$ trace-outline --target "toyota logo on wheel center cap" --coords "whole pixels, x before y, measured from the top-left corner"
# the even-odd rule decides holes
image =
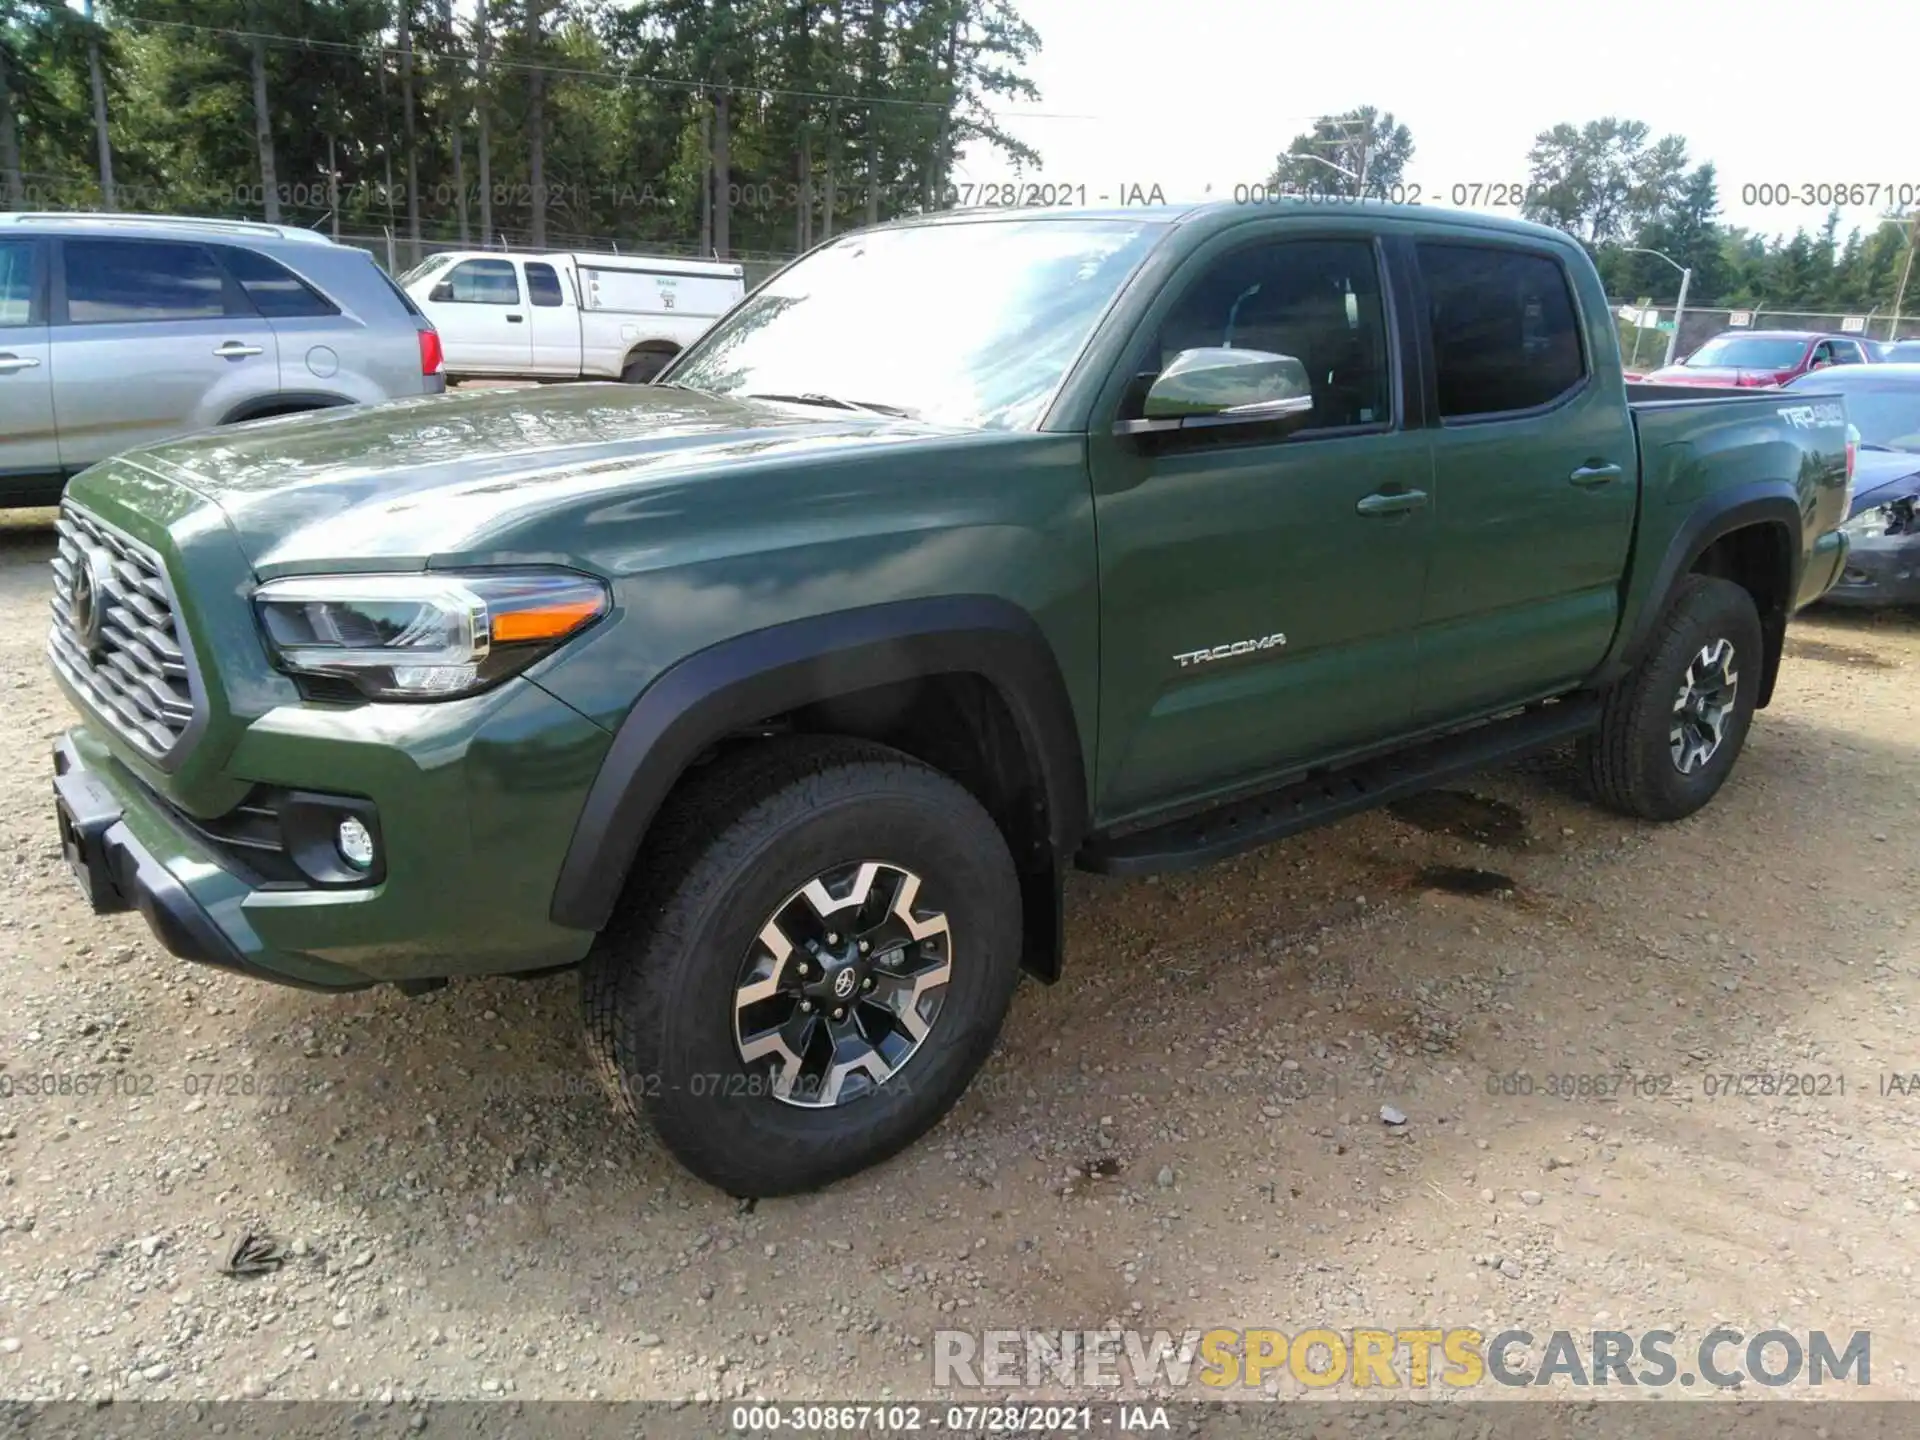
[[[840,999],[845,999],[852,994],[858,982],[858,977],[853,968],[849,967],[838,971],[833,982],[833,994]]]

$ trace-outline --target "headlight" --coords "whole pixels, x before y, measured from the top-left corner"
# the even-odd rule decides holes
[[[437,700],[476,693],[518,672],[604,615],[610,603],[607,588],[597,579],[565,571],[462,572],[296,577],[268,582],[253,593],[256,614],[276,665],[290,674],[344,679],[370,698],[390,700]]]
[[[1842,530],[1856,538],[1878,538],[1891,535],[1911,534],[1920,528],[1916,523],[1916,497],[1907,497],[1863,510],[1843,524]]]

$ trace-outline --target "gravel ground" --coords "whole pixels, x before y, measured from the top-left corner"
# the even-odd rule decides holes
[[[1176,880],[1072,882],[1067,979],[1053,989],[1024,983],[999,1052],[953,1115],[906,1156],[820,1195],[743,1207],[689,1179],[659,1150],[616,1129],[582,1055],[573,977],[462,984],[413,1001],[384,991],[327,999],[176,963],[133,917],[93,918],[64,871],[49,816],[49,742],[72,719],[42,663],[49,515],[0,514],[0,966],[0,1074],[17,1092],[0,1103],[0,1394],[12,1397],[678,1398],[926,1396],[934,1328],[1463,1325],[1494,1329],[1873,1330],[1872,1396],[1913,1398],[1920,1364],[1899,1322],[1915,1313],[1920,1094],[1915,1026],[1919,623],[1913,616],[1803,618],[1778,691],[1727,791],[1699,817],[1662,829],[1605,816],[1579,800],[1566,756],[1550,756]],[[1844,1076],[1845,1094],[1713,1096],[1710,1075]],[[271,1237],[285,1258],[272,1273],[234,1278],[220,1268],[247,1233]],[[23,1096],[25,1077],[63,1071],[110,1077],[90,1095]],[[1556,1075],[1599,1075],[1608,1094],[1546,1095]]]

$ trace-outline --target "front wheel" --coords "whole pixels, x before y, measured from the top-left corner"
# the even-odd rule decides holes
[[[816,1188],[891,1156],[925,1132],[952,1106],[991,1049],[1017,980],[1021,929],[1019,886],[1005,841],[981,805],[956,782],[898,752],[865,742],[801,738],[765,742],[683,787],[660,817],[635,882],[584,968],[582,993],[589,1044],[618,1106],[651,1128],[692,1172],[737,1196],[769,1196]]]
[[[1730,581],[1700,574],[1685,577],[1640,665],[1605,698],[1599,731],[1581,741],[1580,756],[1590,789],[1601,802],[1626,814],[1661,821],[1680,819],[1704,806],[1725,782],[1743,746],[1756,706],[1764,658],[1761,622],[1750,592]]]

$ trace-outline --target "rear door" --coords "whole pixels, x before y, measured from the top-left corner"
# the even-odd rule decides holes
[[[449,371],[463,374],[526,374],[532,366],[531,330],[518,267],[512,259],[486,257],[460,260],[435,284],[430,294],[431,316],[441,336]]]
[[[578,310],[568,285],[572,277],[551,261],[529,260],[522,262],[528,305],[528,321],[532,373],[573,377],[581,374],[581,333]]]
[[[62,475],[54,423],[45,285],[45,243],[31,238],[0,239],[0,506],[50,501],[57,494]]]
[[[205,244],[168,240],[64,237],[58,242],[53,292],[53,402],[62,464],[70,472],[132,447],[220,423],[280,390],[276,335]]]
[[[1554,692],[1582,679],[1602,660],[1617,626],[1620,582],[1637,509],[1638,455],[1619,370],[1596,327],[1613,323],[1597,290],[1582,303],[1564,251],[1522,239],[1429,231],[1414,247],[1433,381],[1436,532],[1421,634],[1418,718],[1427,723],[1463,719]]]

